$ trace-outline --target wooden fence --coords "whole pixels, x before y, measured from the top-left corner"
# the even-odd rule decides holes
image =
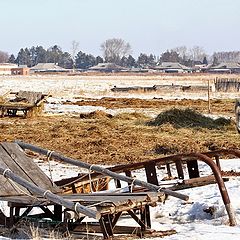
[[[236,91],[239,92],[240,90],[240,78],[217,78],[214,80],[215,90],[215,91],[222,92],[231,92],[229,91],[236,92]]]

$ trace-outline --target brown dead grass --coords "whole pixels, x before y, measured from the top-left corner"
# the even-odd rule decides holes
[[[125,113],[111,118],[106,118],[80,119],[79,117],[43,116],[29,119],[17,118],[2,118],[0,121],[0,141],[11,141],[18,139],[52,150],[56,151],[73,158],[82,160],[89,163],[110,164],[129,163],[142,161],[158,157],[164,154],[186,153],[195,151],[198,152],[221,148],[240,148],[240,139],[233,124],[222,129],[212,129],[176,128],[172,125],[168,123],[158,126],[147,126],[146,124],[150,119],[140,114],[136,113],[129,114]]]

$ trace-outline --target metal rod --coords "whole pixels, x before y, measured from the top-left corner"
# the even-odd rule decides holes
[[[159,191],[167,194],[168,195],[187,201],[189,198],[188,196],[183,194],[172,191],[164,188],[160,188],[159,186],[149,183],[130,177],[118,174],[107,169],[93,164],[93,165],[83,162],[79,160],[75,160],[71,158],[65,157],[55,152],[51,152],[51,157],[61,161],[87,169],[103,174],[103,175],[112,177],[112,178],[127,182],[131,184],[141,186],[146,188],[152,191]],[[25,143],[21,141],[17,140],[15,142],[21,147],[24,149],[28,149],[43,155],[48,155],[50,151],[31,144]]]
[[[84,206],[77,202],[77,203],[72,202],[61,197],[53,193],[49,190],[44,189],[39,187],[34,184],[29,182],[23,178],[14,173],[9,169],[5,169],[1,167],[0,168],[0,174],[7,178],[8,178],[15,182],[24,187],[30,191],[43,197],[55,203],[63,206],[77,212],[78,214],[81,213],[89,217],[95,218],[95,219],[99,220],[100,218],[100,213]]]

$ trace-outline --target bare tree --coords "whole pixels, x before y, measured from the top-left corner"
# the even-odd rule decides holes
[[[10,55],[6,52],[0,51],[0,63],[4,63],[8,62],[9,56]]]
[[[105,62],[109,62],[119,64],[122,58],[122,57],[127,56],[131,53],[131,48],[130,44],[124,41],[123,39],[113,38],[114,39],[109,39],[105,41],[105,42],[101,44],[101,49],[103,52],[103,56],[105,60]]]
[[[79,47],[79,42],[78,42],[74,40],[75,41],[72,41],[71,55],[73,63],[73,71],[75,71],[76,65],[76,57]]]
[[[195,46],[193,47],[189,50],[190,52],[191,59],[195,61],[202,61],[207,55],[204,49],[202,49],[204,48],[199,46]]]
[[[172,51],[176,52],[179,54],[179,58],[180,56],[183,60],[187,59],[189,55],[188,50],[186,46],[178,46],[180,47],[176,47],[172,49]]]
[[[215,52],[212,57],[214,60],[214,58],[218,60],[219,63],[224,62],[240,62],[240,51],[231,51],[227,52]]]

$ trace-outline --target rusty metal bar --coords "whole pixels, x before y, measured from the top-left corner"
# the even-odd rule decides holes
[[[191,156],[195,156],[198,159],[204,162],[210,166],[213,173],[217,182],[222,198],[227,212],[228,213],[229,221],[230,226],[234,226],[237,224],[234,211],[231,205],[230,200],[225,184],[221,175],[221,172],[218,167],[211,158],[202,154],[197,153],[193,153],[189,155]]]

